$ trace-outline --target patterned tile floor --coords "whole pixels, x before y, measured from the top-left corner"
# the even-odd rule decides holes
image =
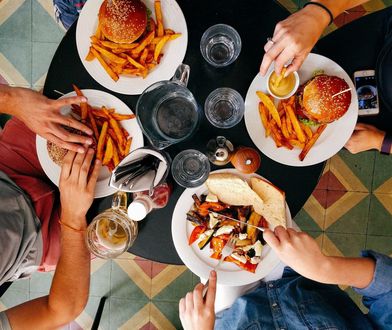
[[[362,248],[369,248],[392,255],[392,178],[390,174],[392,158],[371,151],[354,156],[343,150],[328,162],[321,180],[316,189],[295,219],[302,230],[307,231],[315,238],[326,253],[337,255],[356,256]],[[96,260],[92,261],[91,293],[88,304],[84,312],[65,329],[90,329],[101,297],[105,295],[109,296],[100,325],[100,329],[169,329],[180,328],[177,305],[179,299],[198,282],[198,278],[183,266],[165,265],[126,254],[113,261]],[[53,19],[52,0],[0,0],[0,82],[15,86],[31,87],[40,90],[43,86],[47,69],[64,31]],[[36,274],[31,279],[15,282],[0,300],[0,311],[35,297],[47,294],[52,280],[52,274]],[[373,0],[366,4],[355,8],[337,18],[327,33],[359,17],[392,4],[392,0]],[[306,1],[300,0],[279,0],[282,4],[292,12]],[[360,305],[360,300],[351,289],[344,288],[351,294]]]

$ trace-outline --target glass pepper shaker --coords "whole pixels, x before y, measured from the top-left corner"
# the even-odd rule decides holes
[[[219,136],[210,140],[207,144],[207,152],[206,154],[210,162],[218,166],[223,166],[230,162],[232,156],[234,151],[234,147],[232,143],[227,139],[223,136]]]

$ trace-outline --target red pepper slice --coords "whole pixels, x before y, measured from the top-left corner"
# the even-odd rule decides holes
[[[189,242],[188,243],[189,245],[193,244],[206,229],[206,227],[201,225],[200,226],[196,226],[193,230],[189,238]]]
[[[232,257],[233,256],[229,256],[225,258],[225,261],[232,262],[234,263],[241,268],[245,270],[250,272],[255,273],[256,267],[257,269],[258,264],[253,264],[248,261],[246,263],[242,263],[238,260]]]

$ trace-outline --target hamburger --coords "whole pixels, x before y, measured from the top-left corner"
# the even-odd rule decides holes
[[[336,76],[332,76],[321,74],[314,77],[301,86],[300,87],[297,93],[297,113],[301,118],[310,120],[318,124],[326,124],[334,121],[342,117],[347,111],[351,102],[351,91],[348,91],[335,96],[334,95],[347,89],[349,89],[347,82],[343,79]]]
[[[147,25],[147,13],[146,6],[139,0],[105,0],[101,5],[98,16],[99,18],[99,26],[101,31],[106,38],[116,43],[132,43],[140,37],[146,29]]]
[[[62,166],[63,162],[63,160],[68,151],[67,149],[61,147],[50,141],[47,141],[47,148],[48,154],[52,161],[58,165],[58,166]],[[71,133],[81,135],[87,135],[81,131],[67,126],[62,127]],[[93,136],[89,136],[89,138],[91,138],[93,142],[89,147],[95,150],[96,150],[97,144]]]

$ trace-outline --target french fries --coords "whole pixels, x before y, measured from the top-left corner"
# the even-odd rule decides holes
[[[155,0],[154,5],[156,23],[152,17],[148,22],[145,33],[135,42],[131,43],[116,43],[106,39],[98,25],[95,34],[90,37],[91,41],[91,46],[86,57],[86,61],[93,61],[97,59],[107,73],[114,81],[118,81],[119,77],[123,75],[137,76],[145,78],[160,62],[163,55],[163,51],[165,46],[169,41],[174,40],[181,36],[181,33],[177,33],[171,29],[164,27],[162,9],[160,0]]]
[[[120,114],[115,112],[115,109],[107,108],[105,106],[99,107],[94,107],[86,102],[84,102],[79,105],[75,104],[72,105],[72,112],[75,117],[79,116],[81,118],[85,111],[86,120],[83,122],[92,129],[95,138],[97,142],[96,153],[96,158],[102,161],[102,164],[107,166],[111,172],[125,156],[129,154],[132,143],[132,139],[127,131],[121,125],[120,121],[135,119],[135,114]],[[73,85],[73,87],[77,95],[84,95],[77,86]]]
[[[328,125],[321,125],[314,131],[308,126],[301,122],[298,118],[296,112],[296,107],[295,96],[292,97],[286,100],[281,100],[277,107],[268,95],[260,91],[255,92],[260,99],[258,108],[261,122],[265,130],[265,137],[271,136],[274,141],[277,148],[284,147],[290,150],[300,147],[301,151],[299,158],[302,162],[310,150],[314,145],[326,127]]]

